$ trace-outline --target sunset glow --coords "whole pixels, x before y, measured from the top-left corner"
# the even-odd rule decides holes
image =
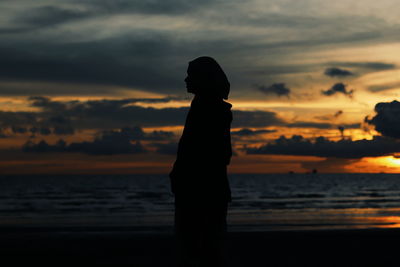
[[[396,100],[400,98],[400,46],[395,33],[399,20],[392,0],[360,2],[351,3],[351,9],[348,2],[288,1],[293,3],[252,1],[246,3],[219,1],[202,5],[180,3],[175,11],[149,4],[121,12],[118,2],[112,11],[100,5],[95,13],[89,3],[70,3],[56,4],[49,1],[30,2],[25,6],[10,2],[0,4],[2,16],[0,53],[4,62],[0,77],[0,146],[3,172],[11,172],[6,161],[16,167],[12,172],[64,172],[70,168],[69,158],[76,152],[83,165],[99,166],[99,157],[118,158],[122,162],[106,166],[118,172],[167,172],[174,159],[176,148],[193,95],[186,92],[185,80],[188,61],[202,55],[215,57],[227,74],[231,87],[228,101],[233,105],[232,142],[235,153],[231,173],[266,173],[309,172],[316,168],[320,172],[398,172],[400,164],[397,158],[399,132],[394,125],[399,125]],[[129,147],[132,155],[116,148],[117,144]],[[126,167],[132,156],[142,158]],[[383,108],[378,111],[374,109],[379,102]],[[155,163],[154,158],[163,158],[163,162]],[[52,161],[57,154],[58,163]],[[77,167],[92,170],[96,168]]]

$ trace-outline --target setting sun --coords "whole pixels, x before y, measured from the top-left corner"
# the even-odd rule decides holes
[[[393,156],[384,156],[386,157],[382,157],[375,159],[376,163],[378,163],[380,165],[385,165],[389,167],[396,167],[400,169],[400,158],[397,158]]]

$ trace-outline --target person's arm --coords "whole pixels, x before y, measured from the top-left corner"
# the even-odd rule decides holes
[[[224,119],[223,137],[222,146],[223,152],[222,154],[226,165],[228,165],[230,162],[232,156],[232,152],[231,137],[230,131],[232,119],[232,113],[233,112],[229,111]]]

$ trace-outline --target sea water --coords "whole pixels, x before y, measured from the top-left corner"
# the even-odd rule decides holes
[[[231,174],[229,178],[232,191],[232,202],[229,207],[228,216],[229,231],[255,231],[306,230],[352,228],[400,227],[400,175],[393,174],[241,174]],[[1,175],[0,180],[0,229],[15,229],[30,228],[45,229],[56,228],[63,229],[72,228],[88,230],[100,229],[128,230],[142,232],[173,231],[174,198],[170,191],[168,175],[12,175]]]

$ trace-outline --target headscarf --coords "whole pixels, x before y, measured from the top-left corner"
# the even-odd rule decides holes
[[[199,94],[216,95],[221,97],[224,99],[228,99],[230,88],[230,84],[228,80],[226,75],[216,60],[211,57],[206,56],[202,56],[195,59],[189,62],[189,68],[191,73],[195,76],[198,83],[198,88],[197,89]]]

